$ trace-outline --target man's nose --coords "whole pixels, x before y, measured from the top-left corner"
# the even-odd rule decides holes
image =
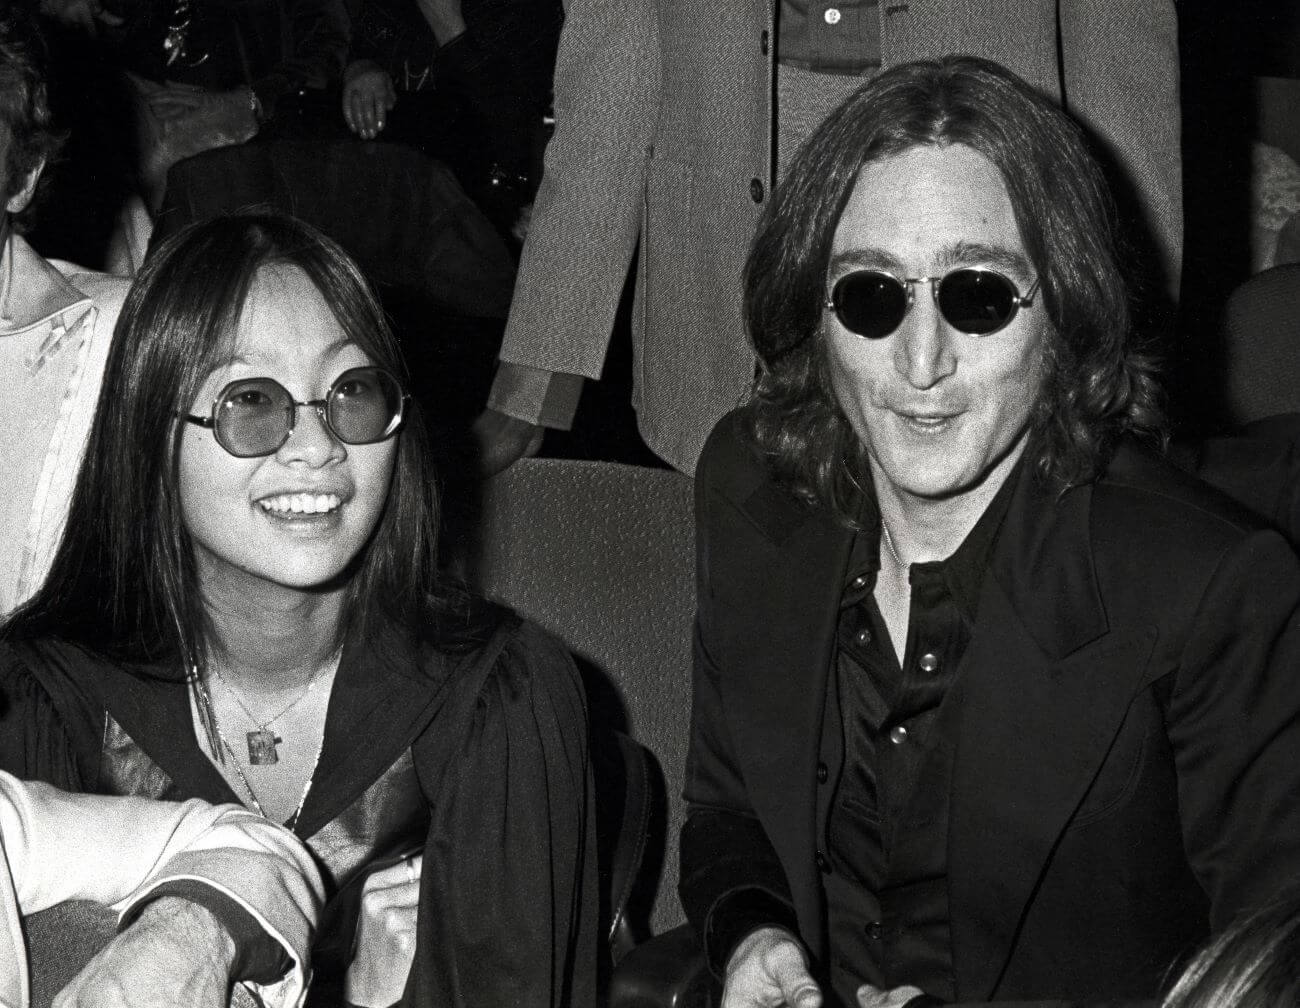
[[[957,361],[953,339],[957,335],[942,317],[927,285],[918,285],[914,292],[914,300],[895,335],[894,361],[896,370],[912,387],[924,390],[934,386],[954,373]]]

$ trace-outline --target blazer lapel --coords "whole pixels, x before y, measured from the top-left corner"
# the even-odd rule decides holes
[[[797,895],[819,891],[814,864],[816,760],[840,595],[854,533],[823,512],[809,510],[772,486],[763,486],[742,508],[757,533],[747,547],[743,571],[714,581],[729,593],[718,601],[753,615],[744,621],[742,634],[728,643],[729,666],[745,673],[728,681],[723,695],[754,810],[764,822],[788,824],[788,828],[768,832]],[[819,914],[812,905],[797,907],[804,927],[820,929]],[[804,935],[815,944],[820,939]]]
[[[954,964],[960,1000],[985,1000],[992,996],[1010,954],[1023,914],[1055,845],[1094,778],[1142,679],[1133,672],[1144,667],[1155,643],[1155,628],[1123,633],[1109,633],[1093,567],[1090,532],[1090,487],[1051,498],[1027,472],[1017,490],[982,593],[974,634],[963,661],[949,832],[949,873]]]

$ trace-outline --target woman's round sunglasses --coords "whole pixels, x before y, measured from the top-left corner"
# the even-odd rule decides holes
[[[929,284],[934,301],[946,322],[960,332],[973,335],[990,335],[1009,325],[1021,307],[1031,307],[1039,284],[1037,278],[1023,296],[1013,282],[1001,273],[985,268],[957,268],[940,277],[899,278],[880,270],[861,269],[845,274],[837,280],[824,307],[833,310],[843,327],[867,340],[887,337],[900,326],[914,301],[914,287],[918,284]]]
[[[381,368],[368,366],[345,370],[332,384],[324,399],[297,401],[277,380],[261,377],[240,379],[227,384],[215,399],[210,416],[182,415],[186,421],[212,430],[219,445],[234,457],[247,458],[272,455],[287,442],[295,426],[298,407],[313,407],[327,428],[341,443],[362,446],[387,440],[400,428],[408,397],[395,377]]]

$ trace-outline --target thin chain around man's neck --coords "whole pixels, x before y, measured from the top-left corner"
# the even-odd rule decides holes
[[[906,570],[908,565],[904,563],[896,549],[889,528],[882,515],[881,521],[882,539],[886,547],[888,552],[893,559],[900,570]]]

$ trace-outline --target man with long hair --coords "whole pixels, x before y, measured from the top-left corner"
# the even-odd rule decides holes
[[[5,459],[5,487],[0,496],[0,615],[14,608],[39,587],[62,531],[66,510],[93,413],[114,324],[130,282],[42,257],[21,237],[46,163],[57,153],[62,137],[54,127],[48,101],[46,51],[33,17],[19,3],[0,13],[0,216],[0,370],[6,377],[6,389],[0,409],[0,458]]]
[[[762,369],[750,402],[715,428],[697,470],[698,602],[694,704],[681,849],[681,898],[730,1008],[762,1004],[893,1006],[992,1001],[1152,999],[1180,955],[1271,891],[1300,867],[1300,811],[1293,799],[1300,762],[1300,694],[1292,682],[1300,655],[1300,564],[1282,537],[1160,457],[1166,436],[1151,357],[1132,330],[1105,186],[1072,121],[1013,74],[986,60],[951,57],[887,70],[832,113],[800,153],[761,219],[745,275],[745,318]]]

